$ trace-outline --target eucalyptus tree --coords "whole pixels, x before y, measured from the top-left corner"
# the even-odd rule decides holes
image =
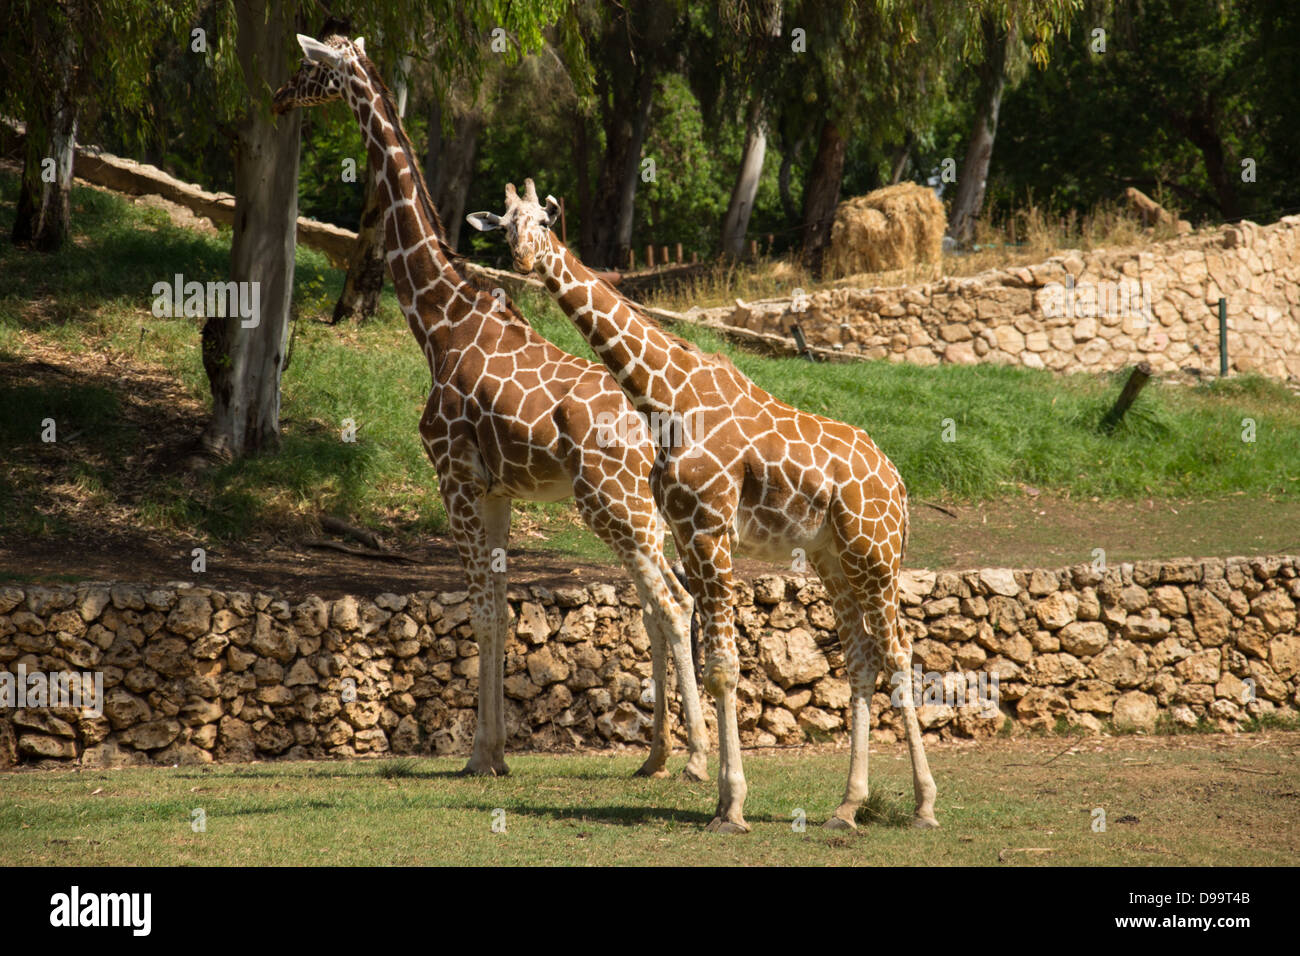
[[[306,21],[321,22],[325,12],[311,0],[220,0],[219,33],[212,47],[212,65],[221,75],[219,112],[236,115],[235,174],[236,209],[230,279],[257,292],[258,312],[252,320],[239,315],[209,316],[202,331],[203,359],[213,398],[213,413],[202,438],[208,453],[223,459],[276,449],[279,443],[280,380],[287,363],[290,306],[294,269],[300,110],[277,117],[270,112],[270,96],[291,73],[297,57],[295,35]],[[345,6],[355,31],[391,38],[410,36],[410,23],[430,24],[442,41],[404,52],[447,73],[462,69],[475,76],[490,55],[512,56],[541,45],[543,28],[554,21],[564,6],[557,0],[520,4],[502,0],[425,0],[419,4],[387,0],[359,0]]]
[[[5,15],[0,44],[0,114],[21,117],[26,127],[23,169],[12,235],[15,242],[29,242],[42,251],[60,248],[68,236],[71,219],[71,193],[78,122],[91,98],[120,112],[136,109],[146,100],[149,58],[155,43],[169,34],[182,43],[181,28],[195,8],[191,0],[160,6],[144,0],[13,0]]]
[[[949,214],[948,235],[965,244],[974,239],[975,224],[983,206],[1002,100],[1007,87],[1019,81],[1031,59],[1041,68],[1046,65],[1050,41],[1056,32],[1068,29],[1072,17],[1082,4],[1082,0],[992,0],[981,6],[969,8],[967,16],[961,22],[963,33],[963,58],[971,63],[975,76],[974,117]]]

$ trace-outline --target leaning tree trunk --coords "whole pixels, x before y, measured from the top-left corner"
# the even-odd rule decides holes
[[[288,42],[295,28],[293,5],[285,0],[271,0],[264,5],[253,0],[236,0],[237,55],[253,99],[239,127],[235,161],[236,206],[231,258],[231,279],[249,291],[244,296],[257,304],[255,318],[208,316],[202,332],[203,358],[213,398],[213,415],[203,437],[204,448],[221,458],[239,457],[279,447],[280,380],[286,357],[290,301],[293,287],[300,121],[301,111],[293,111],[277,118],[271,115],[261,91],[275,88],[289,75]]]
[[[743,252],[744,242],[758,189],[765,157],[767,136],[763,114],[762,96],[756,93],[752,98],[746,122],[746,137],[742,153],[740,165],[729,203],[722,222],[721,249],[724,256],[739,258]]]
[[[386,272],[385,239],[382,227],[383,210],[379,186],[381,170],[375,169],[368,157],[365,192],[357,239],[352,252],[343,289],[333,311],[331,322],[335,324],[345,319],[363,320],[374,316],[378,310]],[[399,117],[404,117],[407,87],[403,67],[394,83]]]
[[[472,179],[479,137],[484,126],[484,120],[477,110],[472,110],[455,119],[453,138],[443,142],[440,154],[439,186],[435,191],[435,205],[443,224],[448,245],[455,248],[458,243],[460,228]]]
[[[805,263],[815,276],[820,276],[825,250],[829,243],[835,210],[838,203],[845,161],[846,142],[836,122],[828,116],[823,123],[817,150],[805,188],[803,210],[803,255]]]
[[[959,243],[968,244],[975,238],[975,225],[983,205],[1002,98],[1006,84],[1006,68],[1008,48],[1011,38],[1007,31],[990,18],[985,17],[982,27],[985,47],[985,59],[978,69],[979,84],[976,115],[966,155],[958,177],[957,187],[950,213],[948,235]]]

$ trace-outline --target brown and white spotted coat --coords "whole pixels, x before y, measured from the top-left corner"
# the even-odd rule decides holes
[[[436,470],[451,530],[466,571],[472,606],[472,626],[480,647],[478,723],[467,773],[505,773],[504,655],[508,617],[505,574],[493,570],[507,549],[512,499],[551,501],[573,496],[584,519],[632,574],[642,603],[646,629],[652,641],[655,711],[651,754],[638,773],[664,776],[671,743],[667,725],[665,645],[672,645],[689,744],[688,777],[707,779],[707,739],[690,652],[690,597],[673,574],[663,552],[664,523],[656,511],[648,482],[654,454],[653,442],[608,442],[600,422],[635,415],[621,390],[604,367],[566,354],[535,332],[509,301],[472,284],[458,271],[392,99],[364,51],[363,41],[333,35],[322,42],[299,36],[306,57],[300,70],[274,97],[275,112],[344,98],[359,123],[371,162],[382,169],[384,231],[387,259],[401,307],[431,369],[432,387],[419,427],[425,449]]]
[[[869,708],[878,673],[885,668],[904,677],[904,719],[912,761],[918,826],[934,826],[935,785],[929,771],[910,690],[912,649],[898,622],[898,580],[909,517],[906,491],[896,468],[861,429],[795,409],[764,392],[723,357],[708,355],[662,330],[573,256],[549,229],[558,206],[550,196],[544,210],[529,179],[523,198],[508,185],[504,216],[481,213],[468,217],[477,228],[504,228],[517,271],[536,272],[647,421],[659,447],[650,484],[673,531],[704,626],[705,687],[717,699],[721,763],[719,804],[710,828],[732,833],[749,830],[742,813],[746,786],[741,766],[735,694],[739,671],[733,607],[732,553],[739,546],[767,560],[789,562],[806,556],[831,595],[852,689],[852,751],[846,796],[828,826],[852,827],[857,808],[866,797]]]

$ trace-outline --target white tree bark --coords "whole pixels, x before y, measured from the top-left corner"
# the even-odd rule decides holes
[[[286,0],[236,0],[237,55],[254,98],[239,126],[235,168],[236,209],[231,260],[231,278],[250,294],[256,288],[256,324],[241,315],[208,316],[203,332],[203,356],[213,396],[213,414],[203,438],[205,449],[222,458],[238,457],[279,447],[280,378],[285,364],[293,282],[299,148],[300,111],[273,118],[259,91],[276,85],[289,75],[288,36],[295,29],[294,5]]]

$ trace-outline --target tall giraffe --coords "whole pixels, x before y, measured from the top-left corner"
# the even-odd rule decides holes
[[[322,42],[298,35],[306,59],[297,74],[274,95],[276,113],[344,98],[358,121],[373,166],[380,169],[386,256],[401,307],[431,369],[432,387],[419,427],[425,450],[436,469],[450,527],[467,574],[473,631],[480,646],[478,717],[472,754],[464,773],[506,774],[503,675],[508,610],[506,574],[493,570],[494,560],[506,555],[512,499],[555,501],[572,495],[586,523],[611,548],[634,578],[652,648],[655,696],[652,750],[638,774],[664,777],[672,743],[668,732],[666,644],[673,650],[688,739],[687,778],[707,780],[707,737],[690,653],[690,597],[674,575],[663,553],[664,526],[647,485],[655,448],[650,440],[610,442],[600,423],[636,415],[604,367],[566,354],[534,331],[512,304],[471,283],[458,271],[392,98],[364,50],[364,41],[333,35]]]
[[[551,196],[543,209],[530,179],[522,198],[507,185],[505,214],[477,213],[467,218],[478,230],[504,228],[516,270],[537,273],[648,422],[659,446],[650,484],[673,531],[704,626],[704,684],[717,703],[721,762],[718,809],[708,829],[731,833],[749,831],[742,811],[747,789],[741,762],[735,700],[739,669],[733,607],[732,552],[741,545],[769,560],[786,561],[801,551],[820,575],[834,606],[851,687],[851,759],[846,793],[827,827],[854,828],[856,811],[866,797],[870,704],[878,673],[887,663],[902,679],[904,721],[913,770],[917,826],[938,827],[934,814],[936,788],[928,767],[911,689],[911,644],[898,623],[898,579],[908,523],[907,493],[896,468],[861,429],[795,409],[765,393],[722,356],[711,356],[662,330],[581,263],[550,230],[560,207]]]

